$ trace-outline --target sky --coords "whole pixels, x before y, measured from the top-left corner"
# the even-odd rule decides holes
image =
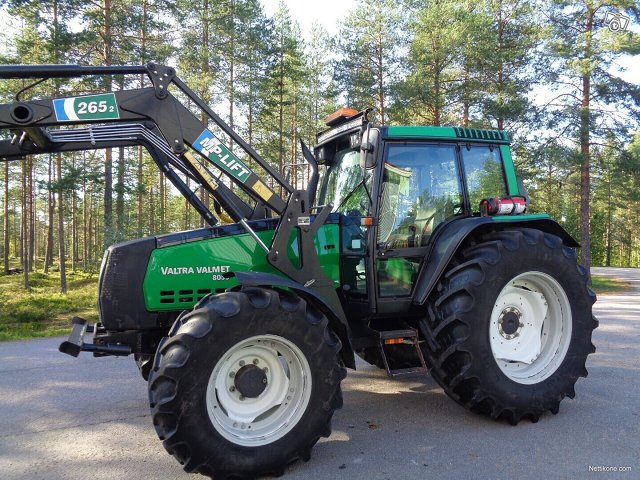
[[[308,36],[314,21],[320,23],[331,34],[337,33],[337,26],[339,21],[358,4],[356,0],[283,0],[290,12],[292,19],[297,21],[300,25],[303,35]],[[278,8],[279,0],[261,0],[267,15],[272,16]]]

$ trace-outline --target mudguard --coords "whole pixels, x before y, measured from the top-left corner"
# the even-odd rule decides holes
[[[353,349],[351,343],[351,336],[349,326],[343,312],[336,312],[316,291],[290,279],[273,274],[260,272],[231,272],[227,275],[234,275],[241,286],[276,287],[283,287],[293,291],[306,301],[312,304],[324,313],[329,320],[329,324],[334,332],[339,338],[342,344],[341,357],[346,367],[355,369],[355,358]]]
[[[559,236],[568,247],[576,248],[580,246],[576,241],[564,228],[544,214],[536,215],[484,217],[472,217],[461,219],[456,219],[444,224],[435,232],[433,241],[425,262],[425,266],[420,272],[415,286],[413,304],[423,305],[433,290],[463,241],[472,235],[478,235],[491,230],[502,229],[506,227],[523,227],[537,229]]]

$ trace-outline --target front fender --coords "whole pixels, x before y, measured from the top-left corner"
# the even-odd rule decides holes
[[[302,298],[313,305],[321,311],[327,316],[330,327],[339,338],[342,344],[341,357],[346,367],[355,369],[355,358],[353,349],[351,343],[351,336],[349,326],[343,312],[337,312],[315,291],[293,280],[273,274],[260,272],[234,272],[229,275],[234,275],[241,286],[272,287],[283,287],[293,291]]]
[[[580,246],[572,236],[560,225],[545,214],[535,215],[480,217],[471,217],[460,219],[455,219],[443,225],[435,234],[424,266],[421,270],[416,282],[413,304],[423,305],[437,284],[452,259],[463,242],[472,235],[480,235],[488,231],[500,229],[507,227],[533,228],[556,235],[562,239],[565,245],[576,248]]]

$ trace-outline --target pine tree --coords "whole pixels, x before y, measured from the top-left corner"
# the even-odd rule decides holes
[[[349,13],[341,25],[337,47],[339,54],[339,60],[336,66],[336,78],[347,97],[347,102],[350,106],[360,109],[374,107],[380,124],[385,124],[388,119],[388,106],[390,102],[390,87],[396,80],[400,72],[402,55],[400,49],[403,20],[395,0],[363,0],[357,9]]]
[[[559,94],[546,106],[555,115],[553,119],[562,131],[573,135],[579,147],[581,157],[580,172],[580,217],[581,263],[588,269],[591,265],[591,251],[590,234],[592,145],[609,132],[624,135],[629,115],[640,119],[640,87],[630,84],[611,72],[612,63],[624,53],[640,53],[640,35],[627,31],[612,32],[603,24],[606,13],[611,8],[633,15],[635,7],[634,1],[595,2],[588,0],[579,2],[556,0],[548,12],[552,29],[552,35],[548,45],[551,54],[556,61],[557,69],[552,72],[552,79]],[[622,118],[608,108],[610,106],[625,107],[628,116]]]
[[[407,57],[407,76],[397,84],[398,96],[394,104],[394,119],[403,123],[435,125],[461,123],[459,106],[464,95],[468,98],[472,93],[463,89],[465,76],[463,65],[468,39],[473,28],[474,17],[465,4],[452,0],[435,0],[427,2],[414,2],[417,8],[410,23],[412,38]]]

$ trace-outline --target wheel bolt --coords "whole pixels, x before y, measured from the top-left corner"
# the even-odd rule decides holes
[[[235,386],[231,386],[229,389],[230,392],[235,392],[236,389]]]
[[[253,362],[254,365],[256,365],[260,362],[259,361],[258,359],[254,359]]]
[[[245,399],[244,395],[240,395],[239,398],[240,401],[244,401]]]
[[[239,366],[241,366],[241,367],[245,365],[245,362],[242,360],[239,361]]]
[[[235,371],[234,373],[233,371],[229,373],[229,377],[232,378],[236,377],[235,376]]]
[[[264,367],[263,370],[266,374],[268,372],[268,368],[266,367]]]

